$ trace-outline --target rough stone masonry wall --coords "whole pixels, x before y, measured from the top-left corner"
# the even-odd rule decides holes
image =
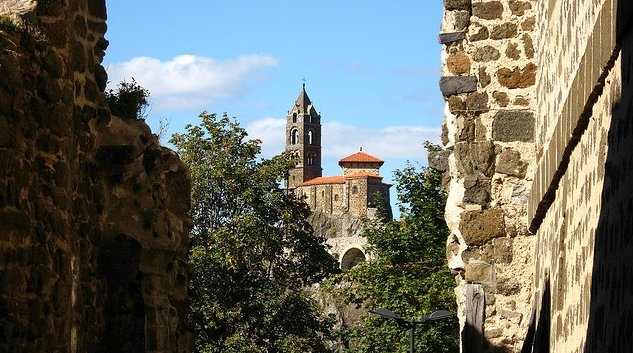
[[[559,0],[539,3],[539,71],[537,82],[539,89],[536,130],[537,167],[529,201],[528,220],[537,239],[535,258],[535,333],[532,345],[540,351],[563,352],[630,352],[633,345],[633,302],[630,282],[633,277],[633,144],[633,89],[631,85],[633,42],[631,32],[633,3],[618,0],[584,1]]]
[[[2,13],[21,24],[19,30],[0,29],[0,352],[184,352],[189,350],[189,339],[183,327],[186,292],[185,271],[190,181],[186,169],[175,154],[160,145],[144,122],[110,116],[103,94],[107,78],[101,63],[108,42],[104,39],[106,12],[104,0],[30,1],[3,1]]]
[[[532,258],[534,237],[529,234],[526,221],[527,201],[532,181],[534,153],[535,87],[537,69],[535,52],[536,0],[513,1],[446,0],[440,38],[442,45],[442,74],[440,88],[446,100],[443,142],[448,150],[448,199],[446,209],[446,220],[451,231],[447,251],[449,265],[456,275],[457,285],[456,291],[462,330],[462,352],[513,352],[520,349],[529,323],[532,293]]]

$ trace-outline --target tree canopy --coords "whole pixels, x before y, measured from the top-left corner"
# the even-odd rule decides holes
[[[332,294],[348,304],[364,305],[366,309],[387,308],[410,320],[421,320],[423,316],[437,310],[445,309],[455,313],[454,280],[446,265],[445,244],[449,232],[444,220],[445,196],[441,189],[441,175],[432,169],[425,168],[417,169],[409,164],[403,169],[395,172],[395,177],[401,220],[393,220],[385,215],[374,220],[368,220],[364,230],[373,260],[362,263],[331,279],[328,287]],[[408,352],[408,334],[392,320],[368,313],[361,317],[361,323],[341,329],[341,338],[345,343],[345,352]],[[448,319],[418,325],[416,337],[416,352],[459,352],[458,324],[456,316]]]
[[[258,159],[261,141],[247,139],[247,132],[226,115],[219,118],[214,114],[203,113],[199,116],[203,122],[197,126],[187,125],[185,134],[175,134],[170,141],[175,145],[181,158],[190,168],[192,179],[192,215],[193,225],[189,258],[190,298],[190,322],[195,335],[195,350],[201,352],[327,352],[331,331],[331,321],[321,314],[315,301],[305,292],[304,288],[320,281],[336,269],[336,262],[327,252],[324,239],[316,236],[307,220],[310,212],[306,204],[280,188],[280,182],[295,163],[290,157],[284,154],[268,159]]]

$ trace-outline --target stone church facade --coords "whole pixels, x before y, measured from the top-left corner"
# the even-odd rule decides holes
[[[380,202],[390,215],[389,190],[391,185],[383,182],[383,178],[379,173],[384,161],[363,151],[359,151],[340,160],[339,164],[342,169],[342,176],[322,176],[321,117],[312,104],[305,90],[305,84],[292,108],[288,113],[286,127],[286,150],[297,158],[296,167],[291,170],[286,181],[286,188],[292,191],[299,197],[303,197],[313,212],[311,221],[316,231],[325,236],[331,248],[331,253],[337,257],[342,268],[349,268],[357,261],[365,260],[368,256],[365,251],[366,239],[360,236],[363,217],[373,217],[376,213]]]

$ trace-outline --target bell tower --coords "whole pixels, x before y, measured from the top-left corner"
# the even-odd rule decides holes
[[[322,176],[321,159],[321,118],[313,106],[305,90],[305,81],[301,91],[292,108],[288,113],[286,127],[286,150],[298,159],[295,167],[290,170],[286,184],[286,188],[290,189],[294,189],[306,181]]]

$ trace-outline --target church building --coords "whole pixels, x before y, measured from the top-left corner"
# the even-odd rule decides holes
[[[285,187],[299,197],[303,197],[313,212],[312,223],[316,231],[324,235],[332,247],[331,252],[338,256],[342,268],[349,268],[355,262],[366,258],[364,248],[366,241],[360,236],[363,217],[373,217],[378,209],[378,201],[391,216],[389,189],[391,185],[384,182],[379,170],[384,161],[361,150],[339,160],[343,175],[333,176],[322,176],[321,117],[312,104],[306,92],[304,83],[301,91],[292,108],[288,113],[286,127],[286,150],[297,158],[297,164],[289,173]]]

